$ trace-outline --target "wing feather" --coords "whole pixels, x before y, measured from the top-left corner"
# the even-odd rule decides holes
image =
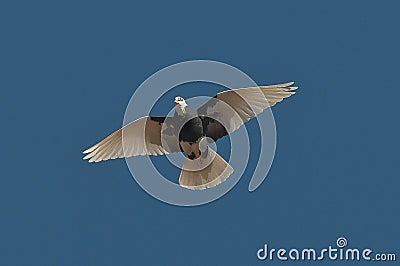
[[[206,129],[206,135],[216,140],[236,130],[242,125],[262,112],[266,109],[273,106],[294,94],[298,86],[292,86],[295,82],[287,82],[289,83],[278,84],[274,85],[244,88],[237,89],[220,92],[198,109],[198,114],[203,116],[203,125]],[[226,108],[227,104],[230,108]],[[237,115],[233,114],[234,111]]]
[[[91,162],[99,162],[104,160],[143,155],[161,155],[179,151],[177,150],[171,150],[171,148],[165,148],[162,146],[161,135],[164,128],[163,126],[166,121],[166,117],[143,117],[134,121],[113,133],[98,143],[87,149],[83,153],[87,155],[83,159],[88,160]]]

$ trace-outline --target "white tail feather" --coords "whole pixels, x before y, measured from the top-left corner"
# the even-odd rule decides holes
[[[202,170],[194,171],[184,170],[187,169],[194,169],[190,166],[195,162],[186,158],[184,159],[182,170],[179,179],[179,184],[183,187],[194,190],[201,190],[213,187],[225,181],[233,172],[233,168],[219,155],[216,152],[209,148],[209,156],[214,157],[213,161],[206,167]]]

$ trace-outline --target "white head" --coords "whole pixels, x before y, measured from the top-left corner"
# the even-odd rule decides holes
[[[186,114],[186,107],[188,106],[184,99],[182,97],[178,96],[176,97],[175,97],[174,101],[176,108],[176,110],[179,115],[183,115]]]

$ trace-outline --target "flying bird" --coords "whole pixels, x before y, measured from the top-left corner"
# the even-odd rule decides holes
[[[185,157],[178,182],[183,187],[190,189],[197,190],[213,187],[223,182],[233,173],[233,169],[224,159],[208,146],[209,142],[215,141],[231,133],[266,109],[294,94],[298,86],[293,86],[294,82],[274,85],[244,88],[223,91],[206,101],[203,105],[196,109],[191,108],[182,97],[178,96],[174,99],[175,111],[173,116],[163,117],[147,116],[139,118],[113,133],[98,143],[84,151],[86,155],[83,159],[93,162],[98,162],[111,159],[143,155],[163,155],[182,151]]]

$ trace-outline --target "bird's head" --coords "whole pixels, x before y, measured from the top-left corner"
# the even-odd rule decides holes
[[[178,96],[176,98],[175,96],[174,102],[176,107],[176,111],[177,111],[179,115],[183,115],[186,114],[186,107],[188,106],[186,102],[182,97]]]

